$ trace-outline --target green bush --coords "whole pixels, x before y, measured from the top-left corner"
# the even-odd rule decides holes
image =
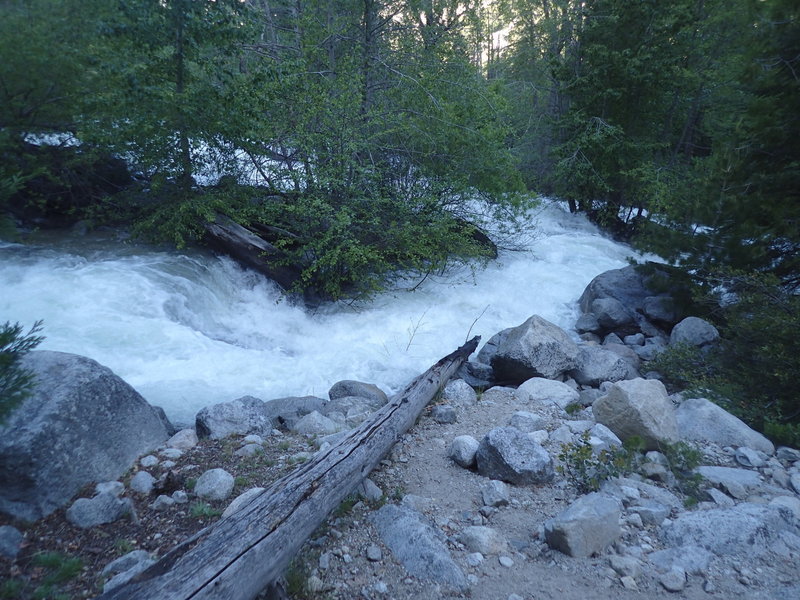
[[[666,350],[650,365],[664,376],[665,383],[673,389],[686,389],[692,394],[709,398],[744,420],[751,426],[771,436],[777,442],[796,446],[800,439],[800,397],[797,393],[797,375],[800,371],[800,337],[796,333],[800,327],[800,296],[781,287],[776,280],[760,275],[727,274],[708,279],[708,283],[715,288],[706,298],[707,304],[715,306],[711,316],[720,330],[722,338],[719,344],[708,350],[681,345]]]
[[[26,398],[30,395],[34,385],[32,373],[22,368],[19,364],[23,356],[43,341],[43,337],[37,335],[42,329],[42,321],[37,321],[27,333],[23,335],[23,327],[18,323],[12,325],[9,321],[0,327],[0,424],[4,423],[12,411]]]
[[[595,454],[590,443],[590,435],[588,431],[584,431],[576,442],[562,445],[561,453],[557,456],[561,463],[556,470],[562,474],[582,493],[597,491],[605,480],[633,472],[642,441],[638,438],[632,438],[626,442],[625,446],[618,448],[605,449]]]

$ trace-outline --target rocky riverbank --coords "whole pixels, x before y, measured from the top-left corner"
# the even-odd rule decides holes
[[[668,394],[659,380],[641,377],[650,356],[669,343],[714,344],[715,332],[703,321],[674,314],[665,298],[642,292],[618,294],[620,273],[611,272],[616,285],[604,287],[599,277],[583,296],[582,343],[538,316],[495,336],[444,390],[369,477],[309,539],[286,574],[285,591],[293,598],[431,599],[445,597],[519,599],[648,598],[664,594],[684,598],[797,598],[800,594],[800,451],[778,447],[708,400]],[[185,538],[247,502],[253,493],[336,442],[345,430],[361,422],[388,399],[376,387],[356,382],[339,382],[325,398],[289,398],[268,402],[246,397],[202,410],[193,429],[171,432],[144,407],[142,418],[161,431],[135,461],[95,487],[92,471],[77,474],[85,482],[55,509],[35,500],[49,482],[29,475],[32,500],[23,508],[21,484],[3,506],[18,513],[0,521],[0,565],[6,597],[32,598],[46,586],[69,597],[91,597],[126,580]],[[38,454],[28,465],[57,459],[30,426],[23,436]],[[7,428],[0,450],[21,465],[23,448],[11,441]],[[80,459],[81,444],[76,441],[62,471]],[[75,398],[53,408],[57,416],[76,403]],[[45,513],[28,524],[21,521],[31,510]],[[100,437],[101,420],[84,429]],[[262,596],[279,598],[284,592],[273,588]],[[86,390],[86,376],[77,385]]]

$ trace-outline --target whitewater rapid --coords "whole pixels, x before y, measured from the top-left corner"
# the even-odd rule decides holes
[[[45,340],[39,348],[86,355],[111,368],[153,404],[162,406],[172,421],[187,425],[201,407],[251,394],[264,400],[295,395],[327,396],[328,388],[338,380],[351,379],[374,383],[390,394],[473,335],[482,335],[482,343],[497,332],[537,314],[569,330],[578,316],[577,300],[586,285],[599,273],[626,265],[628,257],[635,256],[631,248],[608,239],[582,217],[570,214],[556,204],[547,204],[534,215],[535,235],[524,251],[502,252],[498,260],[481,270],[464,269],[445,278],[429,278],[414,291],[397,290],[381,295],[368,305],[355,307],[340,303],[309,312],[284,300],[278,288],[265,278],[239,268],[231,260],[206,254],[155,250],[118,240],[90,237],[52,240],[33,237],[24,244],[0,243],[0,322],[18,322],[27,327],[43,319]]]

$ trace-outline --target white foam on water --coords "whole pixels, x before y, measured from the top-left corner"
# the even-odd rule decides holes
[[[611,241],[580,216],[571,215],[556,205],[549,205],[537,214],[537,236],[524,252],[503,252],[498,260],[473,273],[468,268],[445,277],[429,278],[414,291],[397,290],[383,294],[366,306],[352,307],[340,302],[310,313],[283,300],[279,289],[267,279],[239,268],[231,260],[208,255],[154,251],[112,241],[98,246],[0,245],[0,319],[30,326],[35,320],[44,319],[45,342],[39,348],[86,355],[111,368],[152,403],[163,407],[173,422],[190,424],[199,408],[249,394],[266,400],[291,395],[317,395],[325,398],[331,385],[342,378],[375,383],[390,394],[473,335],[481,335],[484,342],[499,330],[518,325],[535,313],[569,330],[578,316],[577,298],[594,276],[609,269],[620,268],[633,253],[629,247]]]

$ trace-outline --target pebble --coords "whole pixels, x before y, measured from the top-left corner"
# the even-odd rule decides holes
[[[484,558],[483,554],[479,552],[475,552],[467,555],[466,561],[469,566],[473,567],[477,567],[483,562]]]
[[[659,583],[668,591],[673,592],[677,592],[681,591],[685,588],[687,579],[686,577],[686,573],[681,567],[673,567],[671,570],[663,574],[659,578]]]
[[[318,563],[319,568],[323,570],[327,570],[330,566],[330,559],[331,555],[328,551],[320,555]]]
[[[381,548],[374,544],[367,547],[366,556],[369,561],[376,562],[380,561],[383,559]]]
[[[373,590],[377,593],[381,594],[385,594],[388,593],[388,587],[384,582],[380,581],[373,585]]]
[[[156,456],[152,455],[148,455],[141,458],[139,462],[141,466],[146,468],[153,467],[159,464],[159,460]]]
[[[501,565],[508,568],[512,567],[514,564],[514,562],[510,557],[506,556],[500,556],[498,560]]]
[[[629,576],[624,576],[619,579],[624,588],[634,591],[638,591],[638,585],[633,577]]]

